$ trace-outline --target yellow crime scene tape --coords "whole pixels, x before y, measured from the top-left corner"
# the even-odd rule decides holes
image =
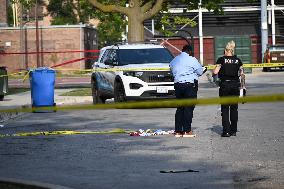
[[[158,70],[156,71],[164,70],[166,71],[170,69],[168,68],[135,68],[95,68],[91,71],[101,71],[99,72],[108,71],[141,71]],[[263,63],[261,64],[243,64],[243,67],[246,68],[254,68],[271,67],[279,67],[284,66],[284,63]],[[208,66],[203,66],[210,70],[211,69],[213,69],[217,66],[215,65],[206,65]],[[89,71],[91,70],[86,70]]]
[[[71,105],[52,107],[24,108],[12,109],[0,110],[0,112],[27,112],[53,110],[59,111],[76,110],[87,110],[110,109],[115,109],[113,108],[122,109],[132,109],[167,108],[172,108],[185,106],[200,105],[226,104],[247,103],[257,103],[280,102],[284,102],[284,94],[278,94],[274,95],[257,96],[235,97],[210,98],[196,99],[177,99],[163,100],[130,102],[120,103],[88,105]],[[31,132],[27,132],[12,134],[4,134],[0,135],[0,138],[13,136],[18,137],[30,136],[47,135],[45,136],[54,135],[64,135],[87,134],[128,134],[133,131],[121,129],[113,129],[115,130],[103,131],[67,131],[69,130],[61,131],[51,131]]]
[[[234,97],[217,97],[211,98],[189,99],[171,99],[165,100],[143,101],[138,101],[118,103],[100,104],[92,105],[94,104],[74,105],[55,106],[41,107],[26,107],[10,109],[1,109],[0,112],[14,113],[17,112],[26,112],[49,111],[59,111],[80,110],[115,109],[140,109],[163,108],[173,108],[186,106],[199,105],[203,105],[226,104],[249,103],[258,103],[279,102],[284,101],[284,94],[277,94],[273,95],[256,96]]]
[[[136,68],[95,68],[91,70],[90,69],[85,71],[102,71],[100,72],[107,71],[142,71],[155,70],[159,71],[160,70],[169,70],[169,68]],[[254,68],[271,67],[284,67],[284,63],[263,63],[259,64],[243,64],[243,67],[246,68]],[[206,65],[208,66],[203,66],[210,70],[211,69],[213,69],[217,66],[215,65]]]
[[[18,72],[4,75],[0,75],[0,79],[2,77],[9,77],[10,76],[22,74],[28,72],[26,71],[21,71],[23,72]]]
[[[67,130],[61,131],[49,131],[31,132],[26,132],[11,134],[0,134],[0,138],[7,137],[19,137],[34,136],[38,136],[42,135],[46,136],[57,135],[70,135],[87,134],[128,134],[133,131],[116,128],[118,129],[115,129],[107,131],[71,131]]]
[[[125,71],[149,71],[153,70],[158,71],[167,71],[170,69],[168,68],[96,68],[92,69],[54,69],[52,70],[59,71],[69,71],[88,72],[97,72],[95,71],[104,72]],[[272,67],[284,67],[284,63],[268,63],[252,64],[246,63],[248,64],[243,64],[243,67],[246,68],[255,68]],[[27,77],[32,70],[27,71],[20,72],[4,75],[0,75],[0,79],[2,77],[4,77],[26,73],[23,80],[26,80]],[[206,65],[208,66],[203,66],[205,67],[209,70],[215,69],[216,65]]]
[[[271,67],[279,67],[284,66],[284,63],[262,63],[260,64],[243,64],[243,67],[246,68],[256,68]],[[213,69],[217,66],[215,65],[209,65],[204,67],[207,67],[207,69]]]
[[[185,106],[200,105],[228,104],[245,103],[257,103],[280,102],[284,102],[284,94],[276,94],[274,95],[256,96],[234,97],[223,97],[221,98],[217,97],[213,98],[193,99],[174,99],[166,100],[144,101],[129,102],[119,103],[88,105],[73,105],[41,107],[26,107],[10,109],[4,109],[0,110],[0,112],[8,113],[19,112],[25,112],[48,111],[57,111],[80,110],[85,110],[108,109],[138,109],[161,108],[173,108]],[[131,131],[120,129],[105,131],[52,131],[32,132],[20,133],[9,135],[0,135],[0,137],[15,136],[20,136],[57,135],[63,135],[86,134],[109,134],[130,133]],[[169,68],[143,68],[139,69],[135,68],[109,68],[105,69],[100,68],[88,69],[84,70],[74,69],[53,69],[61,72],[61,70],[90,72],[95,71],[130,71],[165,70],[169,70]],[[275,67],[284,66],[284,63],[264,63],[262,64],[244,64],[243,67],[248,68]],[[24,71],[22,72],[14,73],[0,76],[1,77],[9,76],[18,74],[25,73],[24,79],[26,79],[30,71]],[[214,69],[217,65],[208,65],[206,69]]]

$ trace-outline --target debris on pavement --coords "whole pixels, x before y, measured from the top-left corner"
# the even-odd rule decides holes
[[[145,130],[141,129],[137,130],[139,131],[131,132],[128,134],[131,136],[148,136],[161,135],[165,135],[174,134],[174,130],[164,131],[160,129],[154,131],[150,129]]]

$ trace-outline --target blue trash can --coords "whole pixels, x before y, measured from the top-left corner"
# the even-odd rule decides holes
[[[54,99],[55,74],[55,71],[49,68],[43,67],[30,71],[29,76],[30,79],[31,93],[32,107],[38,107],[55,106]]]

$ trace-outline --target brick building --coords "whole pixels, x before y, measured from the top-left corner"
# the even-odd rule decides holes
[[[19,52],[24,54],[12,54],[0,55],[0,66],[6,66],[9,73],[41,66],[49,67],[68,62],[74,62],[58,67],[61,69],[83,69],[90,68],[95,59],[88,59],[77,61],[76,60],[97,55],[97,53],[86,53],[82,52],[66,53],[40,53],[36,54],[37,48],[39,52],[69,51],[80,51],[96,49],[98,48],[98,39],[95,27],[83,24],[79,25],[60,25],[50,26],[50,21],[51,17],[47,14],[46,5],[49,0],[43,0],[45,3],[38,5],[38,28],[36,28],[35,15],[35,7],[30,10],[24,10],[21,15],[20,9],[17,9],[19,18],[17,20],[23,20],[24,23],[18,22],[15,27],[7,27],[7,0],[0,0],[0,52],[11,53]],[[38,31],[38,40],[36,40],[36,31]]]
[[[0,66],[6,66],[9,72],[15,72],[19,70],[37,67],[37,65],[49,67],[74,60],[74,62],[60,67],[61,69],[65,68],[72,69],[81,69],[90,68],[94,60],[88,59],[80,61],[75,61],[76,59],[98,55],[94,53],[75,52],[77,53],[39,53],[39,62],[37,62],[37,55],[31,53],[36,51],[36,27],[24,27],[26,28],[4,27],[0,28],[0,40],[4,46],[5,53],[21,52],[25,54],[14,54],[0,55]],[[95,28],[84,25],[65,25],[63,26],[54,26],[40,27],[38,28],[39,38],[38,42],[39,46],[39,52],[43,52],[50,51],[48,52],[61,51],[72,51],[97,49],[97,33]]]

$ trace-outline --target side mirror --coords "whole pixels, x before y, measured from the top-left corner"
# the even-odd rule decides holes
[[[95,62],[92,66],[92,68],[96,68],[99,67],[98,62]]]

